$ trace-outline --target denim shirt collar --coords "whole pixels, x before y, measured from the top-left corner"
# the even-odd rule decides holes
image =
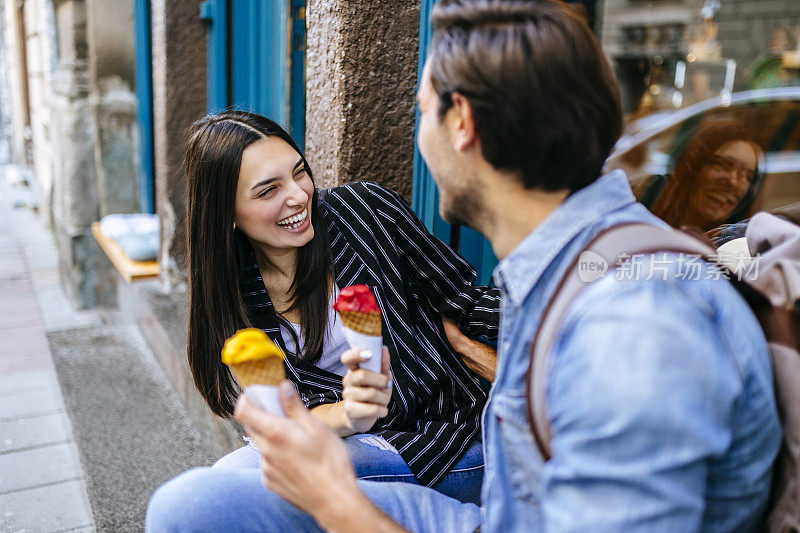
[[[634,198],[624,171],[617,170],[601,177],[595,182],[571,195],[533,231],[505,258],[498,264],[493,273],[496,285],[506,294],[514,306],[519,306],[537,283],[546,269],[556,258],[573,238],[605,215],[635,202]]]

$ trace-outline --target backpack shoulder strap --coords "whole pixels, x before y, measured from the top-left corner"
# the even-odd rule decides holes
[[[685,253],[699,256],[710,262],[715,252],[711,246],[685,233],[644,223],[626,223],[608,228],[595,237],[573,261],[560,282],[543,313],[537,333],[531,346],[529,366],[527,376],[527,397],[528,417],[537,445],[545,460],[549,460],[551,456],[550,444],[552,437],[546,402],[546,379],[550,352],[557,338],[564,315],[574,299],[589,284],[580,278],[580,259],[587,252],[593,252],[592,261],[603,260],[610,270],[632,255],[665,252]]]

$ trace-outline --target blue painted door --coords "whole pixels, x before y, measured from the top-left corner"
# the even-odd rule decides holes
[[[490,283],[492,271],[497,262],[490,245],[480,234],[466,227],[448,224],[441,219],[438,212],[438,192],[429,170],[415,145],[412,197],[412,207],[425,224],[429,231],[456,250],[477,269],[477,282],[485,285]],[[422,0],[421,4],[418,75],[421,75],[427,53],[427,48],[431,35],[429,16],[435,0]],[[419,120],[419,112],[417,111],[416,123],[418,128]]]
[[[144,213],[154,213],[154,184],[152,95],[152,75],[150,17],[150,4],[148,0],[134,0],[135,60],[135,79],[137,103],[138,151],[139,210]]]
[[[201,17],[209,22],[208,57],[208,111],[213,112],[231,108],[255,112],[272,118],[288,131],[302,149],[304,144],[305,122],[305,0],[206,0],[201,7]]]

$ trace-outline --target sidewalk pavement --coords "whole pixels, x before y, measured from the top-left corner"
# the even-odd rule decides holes
[[[27,169],[0,165],[0,533],[46,533],[63,532],[135,533],[142,532],[148,499],[161,484],[189,468],[213,464],[218,457],[200,432],[135,323],[135,312],[128,308],[75,311],[63,293],[58,274],[58,256],[52,236],[38,216],[25,206],[36,200],[29,187],[20,184],[27,175]]]
[[[0,174],[0,532],[88,532],[96,530],[70,420],[66,412],[46,335],[50,331],[103,324],[97,311],[73,311],[62,292],[58,277],[57,255],[51,237],[30,209],[11,207],[15,189],[14,185],[26,170],[5,166]]]

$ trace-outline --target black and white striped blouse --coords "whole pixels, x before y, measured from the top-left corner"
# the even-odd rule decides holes
[[[431,235],[400,195],[368,182],[356,182],[328,190],[320,204],[330,240],[336,284],[341,288],[355,284],[369,285],[382,311],[383,339],[391,354],[391,367],[395,382],[387,416],[377,422],[370,432],[382,436],[396,448],[421,484],[433,486],[458,460],[480,433],[480,414],[487,397],[478,380],[464,365],[446,340],[440,317],[440,312],[455,320],[467,336],[497,339],[500,297],[498,290],[471,285],[476,276],[474,269],[447,246]],[[243,238],[241,287],[251,322],[263,330],[287,353],[286,366],[287,376],[296,386],[307,407],[342,401],[342,378],[292,356],[284,344],[272,304],[263,283],[252,248]]]

